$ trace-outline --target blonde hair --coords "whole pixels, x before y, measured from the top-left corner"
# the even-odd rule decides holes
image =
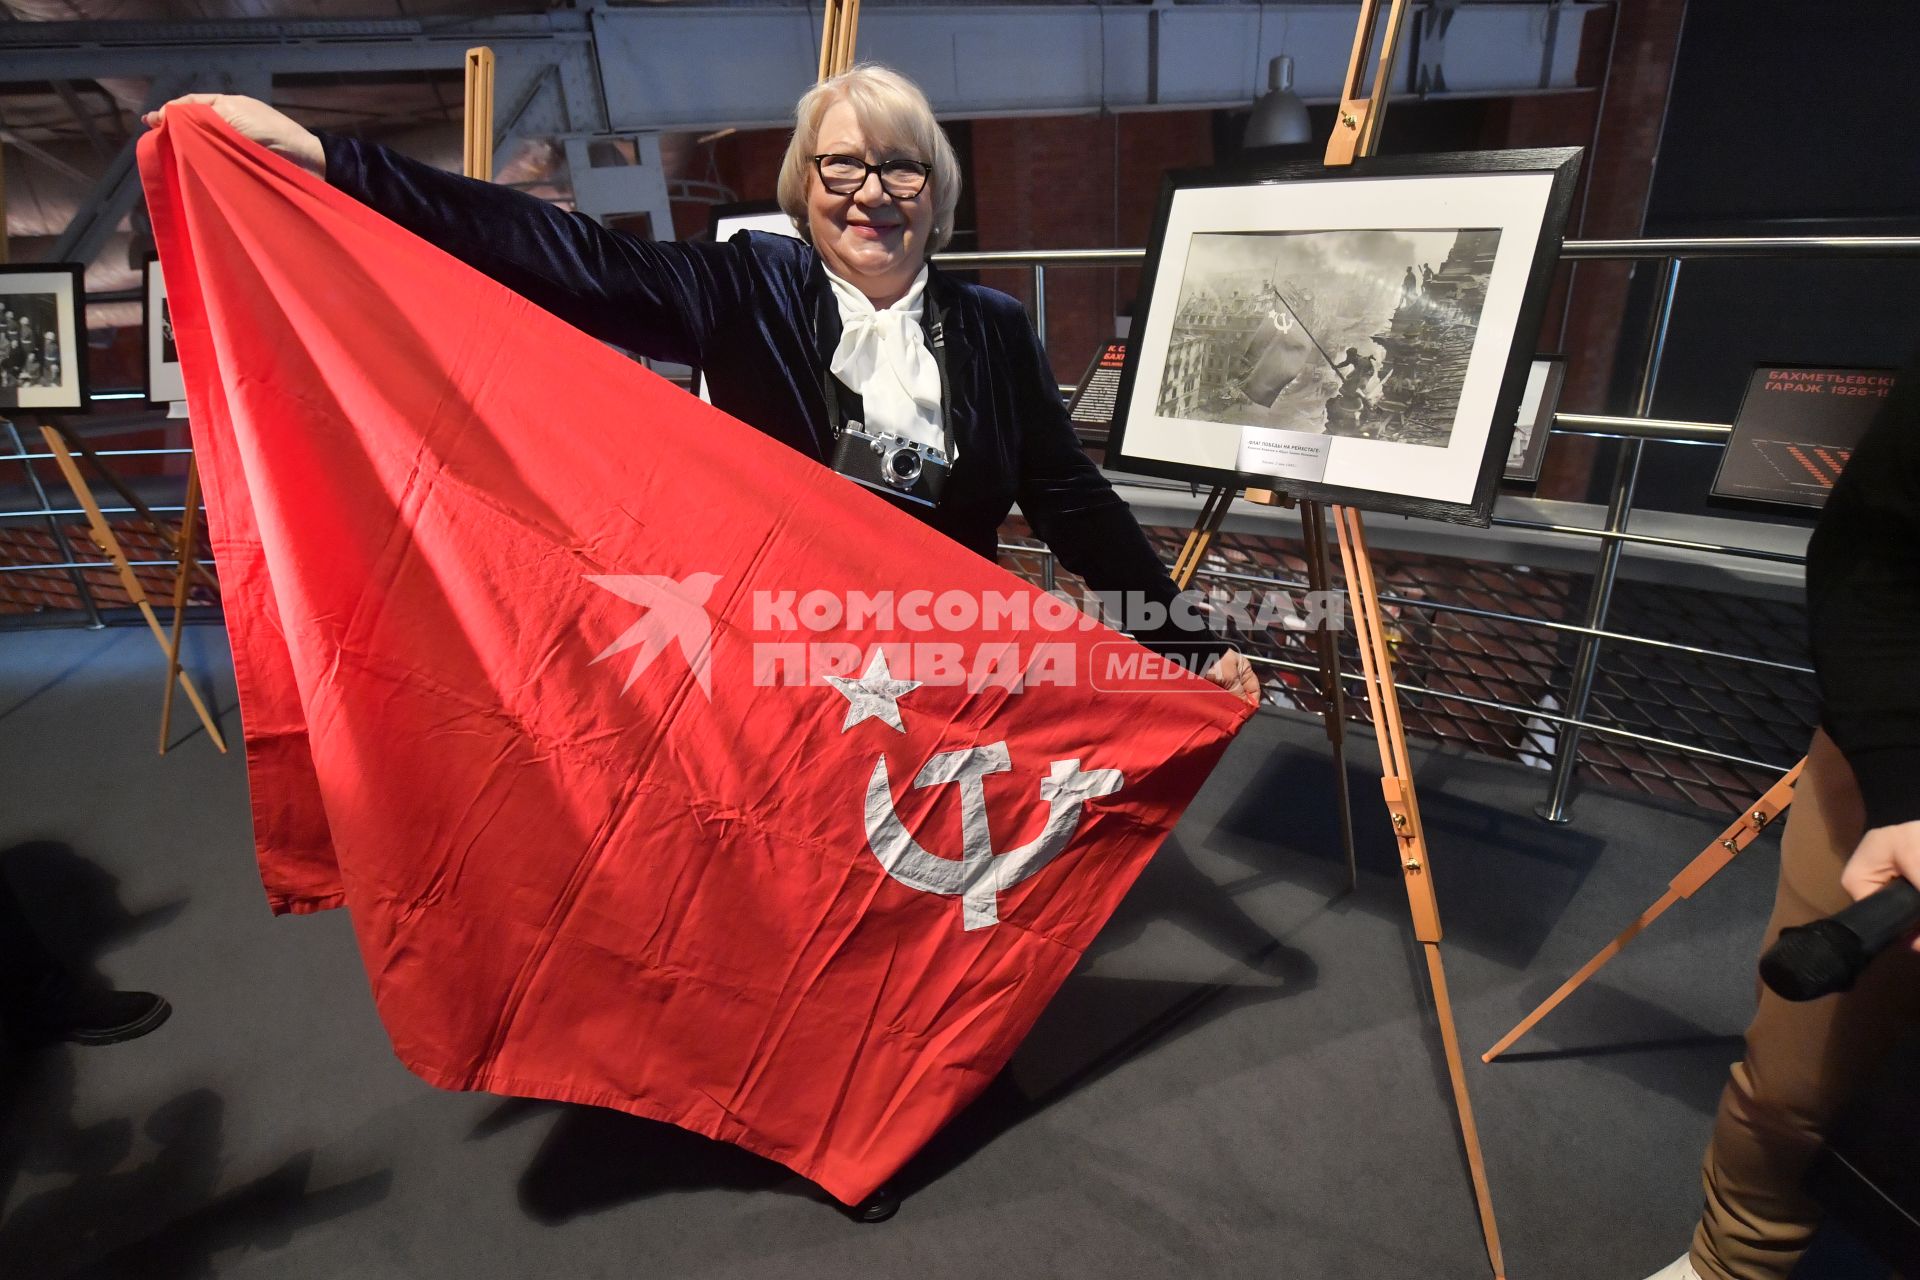
[[[811,87],[796,105],[796,125],[778,176],[777,197],[781,208],[792,219],[803,237],[811,242],[807,208],[808,185],[821,122],[828,110],[839,101],[849,102],[868,144],[877,153],[895,149],[930,165],[929,185],[935,208],[928,253],[940,251],[952,236],[961,187],[959,164],[952,147],[921,90],[902,75],[881,65],[863,63]]]

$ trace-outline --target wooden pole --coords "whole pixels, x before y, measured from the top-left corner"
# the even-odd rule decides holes
[[[66,437],[63,432],[63,438],[69,449],[75,453],[140,516],[156,535],[171,543],[176,540],[178,531],[174,526],[162,520],[140,496],[120,480],[104,460],[83,441],[74,437]],[[209,588],[218,592],[219,586],[217,579],[207,568],[196,562],[191,563],[191,570]]]
[[[1509,1048],[1622,951],[1642,931],[1683,898],[1689,898],[1730,863],[1791,804],[1794,788],[1805,764],[1804,759],[1789,770],[1742,815],[1713,840],[1672,881],[1667,891],[1632,923],[1481,1057],[1490,1063]]]
[[[823,81],[831,77],[834,72],[836,58],[840,0],[824,0],[817,80]]]
[[[1352,614],[1375,720],[1375,735],[1381,758],[1383,792],[1398,844],[1401,868],[1416,937],[1423,947],[1449,1077],[1489,1261],[1495,1276],[1504,1277],[1504,1260],[1440,949],[1443,935],[1407,745],[1392,674],[1392,661],[1360,513],[1352,508],[1332,507],[1343,564],[1355,606]]]
[[[818,79],[824,80],[848,70],[854,64],[859,14],[859,0],[828,0],[824,8]]]
[[[171,718],[176,680],[181,673],[179,656],[185,617],[196,558],[195,553],[200,487],[196,458],[189,457],[183,516],[178,537],[176,570],[173,591],[173,615],[167,649],[168,665],[159,741],[159,754],[165,755],[169,744]]]
[[[216,747],[225,754],[227,747],[210,711],[188,674],[171,661],[178,647],[170,649],[168,636],[159,619],[125,552],[100,508],[61,432],[53,426],[42,423],[41,433],[66,481],[85,511],[95,543],[112,563],[126,593],[142,614],[162,651],[170,654],[170,677],[178,681]]]
[[[1223,523],[1233,498],[1233,490],[1225,488],[1216,488],[1210,491],[1174,565],[1171,576],[1177,588],[1183,591],[1189,587],[1210,545]]]
[[[1344,680],[1339,649],[1340,633],[1333,626],[1322,625],[1316,634],[1324,707],[1323,720],[1333,764],[1336,801],[1342,844],[1349,874],[1349,892],[1357,890],[1357,853],[1344,748],[1345,708]],[[1309,591],[1319,593],[1324,601],[1332,589],[1323,506],[1308,502],[1301,507],[1303,545],[1307,566]]]
[[[494,80],[495,58],[489,47],[476,47],[467,50],[465,65],[465,136],[463,148],[463,172],[469,177],[491,182],[493,175]]]
[[[1360,511],[1336,505],[1331,510],[1353,606],[1352,613],[1381,756],[1383,792],[1398,844],[1400,864],[1416,935],[1423,948],[1453,1096],[1489,1262],[1496,1279],[1504,1277],[1504,1260],[1440,948],[1443,934],[1392,668],[1392,658]],[[1391,77],[1409,0],[1391,0],[1382,50],[1370,89],[1362,96],[1362,75],[1370,56],[1380,12],[1379,0],[1363,0],[1337,120],[1324,157],[1327,166],[1341,166],[1373,153],[1383,128]]]

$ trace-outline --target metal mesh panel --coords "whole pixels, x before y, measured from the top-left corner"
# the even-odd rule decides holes
[[[1375,548],[1374,556],[1407,732],[1540,769],[1544,794],[1578,635],[1552,627],[1578,624],[1591,586],[1587,575]],[[1812,677],[1801,672],[1608,639],[1604,646],[1586,720],[1640,737],[1588,731],[1579,742],[1579,777],[1593,784],[1689,803],[1717,813],[1738,812],[1804,750],[1818,711]],[[1804,664],[1805,617],[1799,605],[1629,581],[1616,591],[1607,630],[1675,644],[1741,653],[1779,663]],[[8,521],[0,526],[0,624],[84,618],[72,571],[55,567],[65,560],[46,525]],[[1196,583],[1212,589],[1305,589],[1306,566],[1297,540],[1227,532],[1216,538]],[[1261,670],[1273,702],[1317,714],[1324,711],[1313,633],[1276,624],[1250,634],[1250,653],[1275,662]],[[141,519],[115,519],[112,524],[131,560],[160,562],[135,568],[146,590],[162,610],[172,595],[171,547]],[[1016,518],[1003,531],[1004,540],[1032,548],[1002,551],[1002,564],[1032,582],[1080,594],[1085,584],[1059,568]],[[78,569],[107,616],[131,605],[111,567]],[[1341,631],[1350,717],[1365,723],[1372,718],[1357,678],[1361,666],[1350,626]],[[81,559],[99,559],[84,522],[63,519],[60,526]],[[1147,530],[1164,561],[1174,560],[1187,531],[1162,527]],[[1661,747],[1638,738],[1664,739],[1735,759]],[[212,592],[196,581],[190,598],[196,606],[214,604]]]
[[[1591,583],[1584,574],[1375,548],[1373,554],[1407,732],[1539,769],[1545,790],[1579,635],[1564,628],[1580,624]],[[1738,813],[1804,751],[1817,715],[1812,677],[1801,672],[1608,639],[1586,719],[1592,723],[1738,758],[1726,760],[1589,729],[1580,739],[1578,775],[1588,783],[1689,803],[1717,813]],[[1799,605],[1630,581],[1617,590],[1605,630],[1796,665],[1804,663],[1805,612]],[[1305,590],[1306,568],[1300,543],[1286,538],[1223,532],[1210,548],[1195,586],[1257,588],[1267,578],[1294,592]],[[1312,632],[1269,626],[1250,635],[1250,653],[1288,665],[1261,668],[1273,701],[1320,715],[1325,711]],[[1340,632],[1350,717],[1368,723],[1372,711],[1361,694],[1358,651],[1350,625]],[[1041,584],[1046,554],[1036,548],[1002,553],[1003,565]],[[1169,564],[1186,538],[1184,529],[1152,528],[1148,536]],[[1031,542],[1031,533],[1016,519],[1003,532],[1008,542]],[[1072,592],[1078,584],[1062,571],[1058,583]]]
[[[73,578],[76,572],[83,578],[98,607],[103,611],[126,610],[134,607],[118,576],[93,543],[87,524],[61,521],[61,529],[80,561],[101,561],[99,565],[75,570],[59,567],[38,570],[27,566],[69,564],[44,522],[36,526],[0,521],[0,620],[16,622],[31,618],[50,620],[66,615],[83,619],[85,607]],[[134,568],[136,576],[156,607],[172,604],[175,549],[142,520],[117,520],[109,522]],[[190,586],[190,605],[215,603],[213,591],[197,580]],[[203,526],[198,542],[201,559],[210,559]]]

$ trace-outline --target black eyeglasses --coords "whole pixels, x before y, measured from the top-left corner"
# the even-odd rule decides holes
[[[838,154],[815,155],[812,159],[825,191],[837,195],[852,195],[862,188],[870,174],[877,174],[884,193],[895,199],[911,199],[922,191],[928,178],[929,165],[909,159],[890,159],[877,164],[869,164],[860,158]]]

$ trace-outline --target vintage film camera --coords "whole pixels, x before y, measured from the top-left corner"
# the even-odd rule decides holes
[[[944,494],[951,463],[942,449],[912,441],[900,436],[869,434],[859,420],[850,420],[838,440],[833,462],[834,471],[864,486],[929,507],[938,506]]]

